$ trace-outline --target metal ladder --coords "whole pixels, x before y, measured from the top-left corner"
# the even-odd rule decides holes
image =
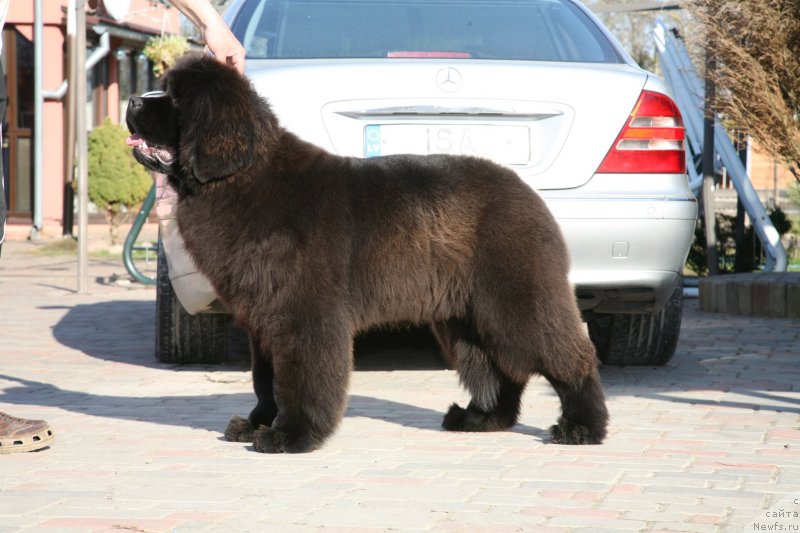
[[[697,195],[702,183],[702,176],[694,162],[701,160],[703,149],[704,83],[697,73],[685,47],[683,40],[662,22],[658,21],[653,31],[653,35],[661,63],[665,80],[672,90],[684,120],[686,130],[688,167],[692,191]],[[741,201],[754,226],[755,232],[762,244],[766,258],[764,271],[787,271],[787,255],[778,234],[758,196],[736,151],[723,125],[716,117],[714,127],[715,161],[718,166],[724,166],[732,180]]]

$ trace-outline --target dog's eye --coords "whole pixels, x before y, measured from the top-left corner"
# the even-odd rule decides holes
[[[159,98],[165,96],[166,92],[158,90],[156,91],[149,91],[144,93],[139,97],[144,98]]]

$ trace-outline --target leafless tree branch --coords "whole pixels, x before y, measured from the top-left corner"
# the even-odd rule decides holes
[[[733,127],[748,132],[771,156],[783,161],[800,184],[800,0],[692,0],[685,5],[701,24],[705,34],[694,36],[709,47],[716,62],[716,68],[711,74],[718,87],[718,108]]]

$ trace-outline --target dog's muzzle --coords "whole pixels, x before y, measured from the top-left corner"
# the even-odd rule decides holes
[[[176,155],[174,149],[170,147],[160,146],[150,146],[136,131],[131,134],[124,142],[145,157],[156,160],[165,166],[169,166],[175,159]],[[158,90],[156,91],[149,91],[138,96],[132,96],[129,100],[129,110],[135,110],[143,105],[143,100],[147,98],[157,98],[164,97],[166,92]]]

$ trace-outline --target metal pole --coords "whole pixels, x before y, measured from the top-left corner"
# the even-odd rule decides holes
[[[711,75],[715,66],[712,49],[709,45],[706,50],[706,66],[705,99],[703,160],[702,161],[703,181],[702,194],[706,240],[707,264],[709,276],[719,275],[718,256],[716,246],[716,224],[714,202],[715,164],[715,145],[714,132],[715,118],[714,109],[715,85]]]
[[[752,259],[752,250],[745,246],[745,217],[746,211],[740,195],[737,190],[737,195],[735,225],[735,257],[734,272],[738,273],[752,271],[752,260],[748,261],[748,256]],[[736,131],[735,135],[737,152],[743,165],[749,167],[748,148],[748,136],[741,131]]]
[[[33,145],[34,169],[33,184],[33,224],[29,235],[31,240],[38,241],[40,237],[39,233],[42,227],[42,169],[43,153],[42,149],[43,129],[43,86],[42,82],[43,72],[43,21],[42,0],[35,0],[34,7],[34,119],[33,132],[34,136]]]
[[[72,236],[74,225],[74,194],[73,181],[75,177],[75,153],[76,145],[75,138],[76,102],[74,96],[76,81],[76,68],[79,58],[76,52],[76,0],[69,0],[67,11],[67,82],[68,91],[66,100],[67,108],[67,118],[66,131],[67,135],[66,146],[66,153],[63,213],[62,234]]]
[[[86,108],[87,81],[85,60],[86,42],[86,25],[85,0],[77,0],[76,5],[76,28],[75,51],[77,57],[76,74],[76,81],[74,95],[76,102],[76,128],[78,179],[78,199],[79,221],[78,256],[78,294],[88,293],[88,150],[87,139]]]

